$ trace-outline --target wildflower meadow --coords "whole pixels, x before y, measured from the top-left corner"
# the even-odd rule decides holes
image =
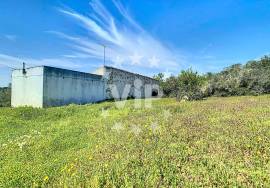
[[[64,107],[41,109],[25,107],[13,109],[9,108],[0,108],[0,187],[218,187],[227,187],[231,186],[240,187],[261,187],[270,185],[270,95],[256,97],[244,96],[245,97],[211,98],[201,101],[194,101],[178,102],[174,99],[167,99],[153,100],[151,108],[143,106],[145,100],[140,100],[142,107],[134,107],[134,100],[128,100],[122,108],[118,108],[114,102],[105,102],[97,104],[81,105],[71,105]]]

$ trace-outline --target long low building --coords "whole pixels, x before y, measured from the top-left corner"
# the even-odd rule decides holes
[[[46,107],[59,106],[71,104],[82,104],[93,103],[110,99],[115,99],[120,100],[130,98],[146,98],[159,96],[160,92],[158,85],[158,81],[152,78],[107,66],[103,66],[95,71],[94,74],[69,70],[46,66],[38,66],[25,69],[17,69],[12,71],[12,90],[11,105],[14,107],[24,106],[41,107]]]

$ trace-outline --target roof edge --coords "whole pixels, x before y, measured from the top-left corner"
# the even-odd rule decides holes
[[[148,78],[156,81],[159,81],[151,77],[137,73],[132,72],[125,70],[117,68],[110,66],[105,65],[102,67],[107,68],[114,69],[120,71],[126,72],[130,74],[136,75]]]

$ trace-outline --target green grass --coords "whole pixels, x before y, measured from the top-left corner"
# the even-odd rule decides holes
[[[0,187],[119,187],[163,187],[220,186],[224,187],[233,186],[270,186],[270,95],[257,97],[211,98],[205,101],[185,102],[177,102],[173,99],[165,99],[154,101],[153,108],[134,108],[133,100],[128,101],[126,106],[122,109],[116,108],[114,102],[106,102],[98,104],[80,106],[72,105],[65,107],[43,109],[23,108],[0,108]],[[101,114],[103,108],[109,110],[109,116],[104,118]],[[172,114],[164,117],[164,110]],[[123,125],[122,129],[116,129],[115,122],[118,126]]]

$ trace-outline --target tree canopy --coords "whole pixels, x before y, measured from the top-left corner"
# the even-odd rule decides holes
[[[159,74],[153,78],[155,78],[160,81],[160,85],[164,92],[164,95],[168,97],[187,98],[191,100],[195,100],[210,96],[224,96],[247,95],[257,95],[270,93],[270,56],[265,56],[259,60],[248,61],[245,65],[237,64],[232,65],[224,69],[220,72],[216,73],[208,73],[201,75],[191,69],[185,70],[180,72],[179,76],[172,76],[165,79],[163,74]]]

